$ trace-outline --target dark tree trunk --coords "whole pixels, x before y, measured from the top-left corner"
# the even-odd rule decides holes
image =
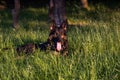
[[[18,0],[14,0],[14,2],[15,6],[14,4],[15,8],[13,9],[12,10],[13,22],[13,26],[14,28],[18,28],[18,22],[19,18],[20,6],[20,1]]]
[[[50,0],[49,9],[49,16],[50,20],[54,20],[56,25],[60,26],[62,23],[62,22],[66,20],[66,15],[65,4],[65,0]]]

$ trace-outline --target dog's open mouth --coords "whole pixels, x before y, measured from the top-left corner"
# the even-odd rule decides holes
[[[57,46],[56,47],[57,51],[61,51],[62,47],[61,42],[57,42]]]

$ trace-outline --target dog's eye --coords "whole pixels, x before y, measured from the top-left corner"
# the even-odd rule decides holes
[[[64,28],[65,32],[67,29],[65,26]]]
[[[61,35],[62,40],[64,37],[64,35]]]

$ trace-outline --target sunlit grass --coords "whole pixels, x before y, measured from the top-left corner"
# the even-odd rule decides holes
[[[16,47],[23,44],[31,42],[38,43],[40,43],[46,41],[48,37],[49,33],[49,25],[47,22],[47,9],[39,9],[31,8],[22,10],[20,14],[20,22],[19,20],[20,27],[17,31],[12,28],[12,18],[10,14],[10,10],[1,12],[0,17],[0,79],[3,80],[119,80],[120,78],[120,22],[119,24],[120,18],[120,14],[119,16],[120,11],[116,11],[112,12],[108,10],[109,9],[104,6],[100,7],[101,6],[97,6],[94,10],[90,11],[83,11],[81,10],[77,13],[68,13],[68,18],[71,22],[72,26],[69,26],[67,36],[68,34],[69,48],[69,56],[65,57],[52,55],[53,51],[48,51],[44,52],[44,51],[37,50],[32,54],[28,56],[29,55],[26,55],[18,56],[15,50]],[[11,49],[7,50],[1,50],[6,47],[8,47]],[[103,10],[100,9],[102,8]]]

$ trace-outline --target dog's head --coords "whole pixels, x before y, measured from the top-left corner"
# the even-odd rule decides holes
[[[53,21],[52,25],[50,27],[50,32],[49,36],[48,41],[52,43],[52,46],[54,46],[54,48],[56,51],[60,51],[64,50],[67,46],[66,42],[67,44],[67,35],[66,37],[67,29],[67,23],[65,20],[59,27],[57,26],[56,25]]]

